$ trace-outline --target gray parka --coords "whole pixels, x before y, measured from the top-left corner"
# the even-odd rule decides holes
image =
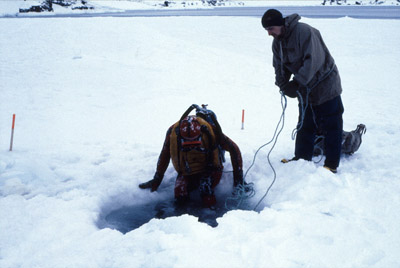
[[[276,80],[275,84],[280,87],[287,83],[292,75],[294,75],[293,79],[299,83],[301,87],[300,93],[305,97],[307,87],[310,91],[309,100],[312,105],[319,105],[330,100],[341,94],[342,90],[340,77],[336,66],[334,60],[330,54],[318,30],[306,24],[298,22],[301,17],[296,13],[285,18],[285,34],[280,40],[274,39],[272,46],[273,54],[273,65],[275,69]]]

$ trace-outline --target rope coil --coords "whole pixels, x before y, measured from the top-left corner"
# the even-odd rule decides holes
[[[279,121],[277,125],[273,136],[271,140],[258,148],[254,156],[253,161],[249,168],[246,171],[243,180],[245,179],[249,171],[253,166],[255,162],[258,152],[264,147],[274,142],[267,156],[268,163],[272,170],[274,175],[273,180],[270,185],[267,189],[265,193],[256,205],[253,210],[256,210],[259,205],[265,198],[274,184],[276,180],[276,172],[270,160],[270,155],[276,144],[279,136],[283,129],[284,125],[284,120],[285,112],[287,105],[287,101],[286,97],[281,90],[281,101],[282,113]],[[334,70],[337,65],[333,64],[329,71],[312,86],[310,87],[306,87],[306,95],[305,104],[302,96],[298,90],[297,93],[300,104],[300,116],[299,121],[296,127],[292,132],[292,139],[294,140],[296,136],[298,131],[303,127],[304,119],[306,111],[309,105],[309,97],[311,90],[328,77]],[[237,193],[238,193],[236,198],[227,198],[227,201],[225,203],[226,208],[228,208],[227,203],[228,200],[233,200],[237,201],[236,209],[247,199],[255,195],[255,192],[251,184],[251,195],[249,195],[245,192],[238,190]],[[315,125],[316,123],[312,105],[310,105],[311,110],[313,114],[313,118]],[[282,47],[280,47],[281,51],[281,59],[283,54],[282,51]],[[281,69],[284,67],[281,65]]]
[[[276,144],[279,136],[283,129],[284,125],[284,121],[285,113],[287,105],[287,100],[285,95],[281,91],[281,101],[282,113],[280,117],[279,121],[275,129],[272,139],[268,142],[259,147],[256,151],[251,164],[245,173],[243,177],[244,182],[250,169],[254,166],[257,155],[261,149],[270,144],[274,143],[268,153],[267,158],[269,164],[274,174],[273,180],[266,192],[256,205],[253,210],[255,210],[263,200],[267,196],[269,192],[276,180],[276,172],[270,160],[270,155]],[[237,209],[248,199],[255,195],[255,191],[252,183],[247,184],[243,183],[238,185],[234,191],[234,196],[226,198],[225,207],[228,209]],[[229,206],[229,202],[236,203],[232,206]]]

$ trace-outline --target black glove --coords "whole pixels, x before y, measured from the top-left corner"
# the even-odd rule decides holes
[[[156,191],[161,183],[162,179],[163,179],[163,175],[162,175],[157,172],[156,172],[153,179],[147,182],[139,184],[139,188],[144,189],[151,188],[151,192],[152,192]]]
[[[297,91],[298,91],[300,87],[298,83],[294,80],[291,80],[280,88],[281,92],[287,96],[292,98],[296,98],[298,95],[297,96]]]

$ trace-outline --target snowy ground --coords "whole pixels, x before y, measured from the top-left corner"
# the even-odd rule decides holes
[[[294,143],[290,137],[297,120],[297,102],[288,99],[285,127],[271,156],[271,160],[277,173],[277,180],[258,212],[234,210],[217,219],[219,225],[215,229],[188,215],[154,220],[125,234],[110,228],[99,228],[99,218],[123,207],[139,206],[171,199],[175,175],[171,165],[158,192],[152,193],[138,189],[138,183],[151,179],[167,128],[178,119],[189,105],[207,103],[216,113],[225,133],[239,145],[243,154],[244,168],[248,168],[258,147],[270,140],[281,113],[280,97],[274,83],[271,48],[272,40],[261,27],[259,18],[231,17],[168,17],[164,18],[87,18],[1,19],[0,62],[0,267],[400,267],[400,235],[400,168],[397,163],[400,158],[399,87],[398,65],[400,57],[400,20],[302,19],[320,30],[337,63],[343,81],[344,125],[346,130],[353,130],[358,123],[365,123],[368,129],[360,149],[353,157],[343,158],[337,175],[329,173],[318,163],[300,161],[284,165],[279,162],[280,158],[293,156]],[[255,183],[256,196],[249,201],[246,207],[254,207],[271,183],[273,174],[267,162],[269,147],[265,147],[245,180]],[[217,191],[223,195],[231,190],[232,173],[225,173]],[[16,113],[14,149],[9,153],[12,114]],[[242,109],[246,110],[244,131],[240,129]],[[225,166],[226,171],[232,170],[228,160]]]

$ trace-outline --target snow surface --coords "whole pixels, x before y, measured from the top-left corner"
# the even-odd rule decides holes
[[[239,145],[244,158],[244,169],[248,169],[257,148],[271,139],[281,113],[280,96],[274,82],[271,47],[272,40],[260,26],[259,18],[233,17],[96,18],[73,18],[1,19],[0,62],[0,267],[400,267],[400,193],[399,106],[397,102],[400,97],[398,67],[400,56],[400,20],[320,19],[302,19],[320,30],[337,63],[343,81],[344,123],[345,130],[352,130],[361,122],[369,128],[357,154],[342,159],[338,174],[334,175],[322,168],[322,162],[316,163],[303,161],[281,164],[279,159],[292,156],[294,145],[290,135],[297,122],[297,100],[288,100],[284,129],[270,157],[278,178],[258,211],[232,210],[217,220],[218,226],[213,228],[190,215],[160,219],[155,219],[125,234],[100,223],[106,215],[121,208],[133,206],[144,207],[173,198],[173,186],[176,174],[171,165],[158,192],[151,193],[138,188],[138,184],[152,178],[167,128],[179,118],[189,105],[207,103],[217,115],[225,133]],[[268,146],[260,152],[246,180],[255,184],[256,195],[245,206],[252,209],[272,182],[273,173],[267,162]],[[232,173],[225,173],[216,193],[220,197],[232,190]],[[9,153],[12,114],[17,114],[13,150]],[[246,110],[244,131],[240,129],[242,109]],[[225,170],[232,170],[228,154]],[[220,207],[225,200],[218,198]]]

